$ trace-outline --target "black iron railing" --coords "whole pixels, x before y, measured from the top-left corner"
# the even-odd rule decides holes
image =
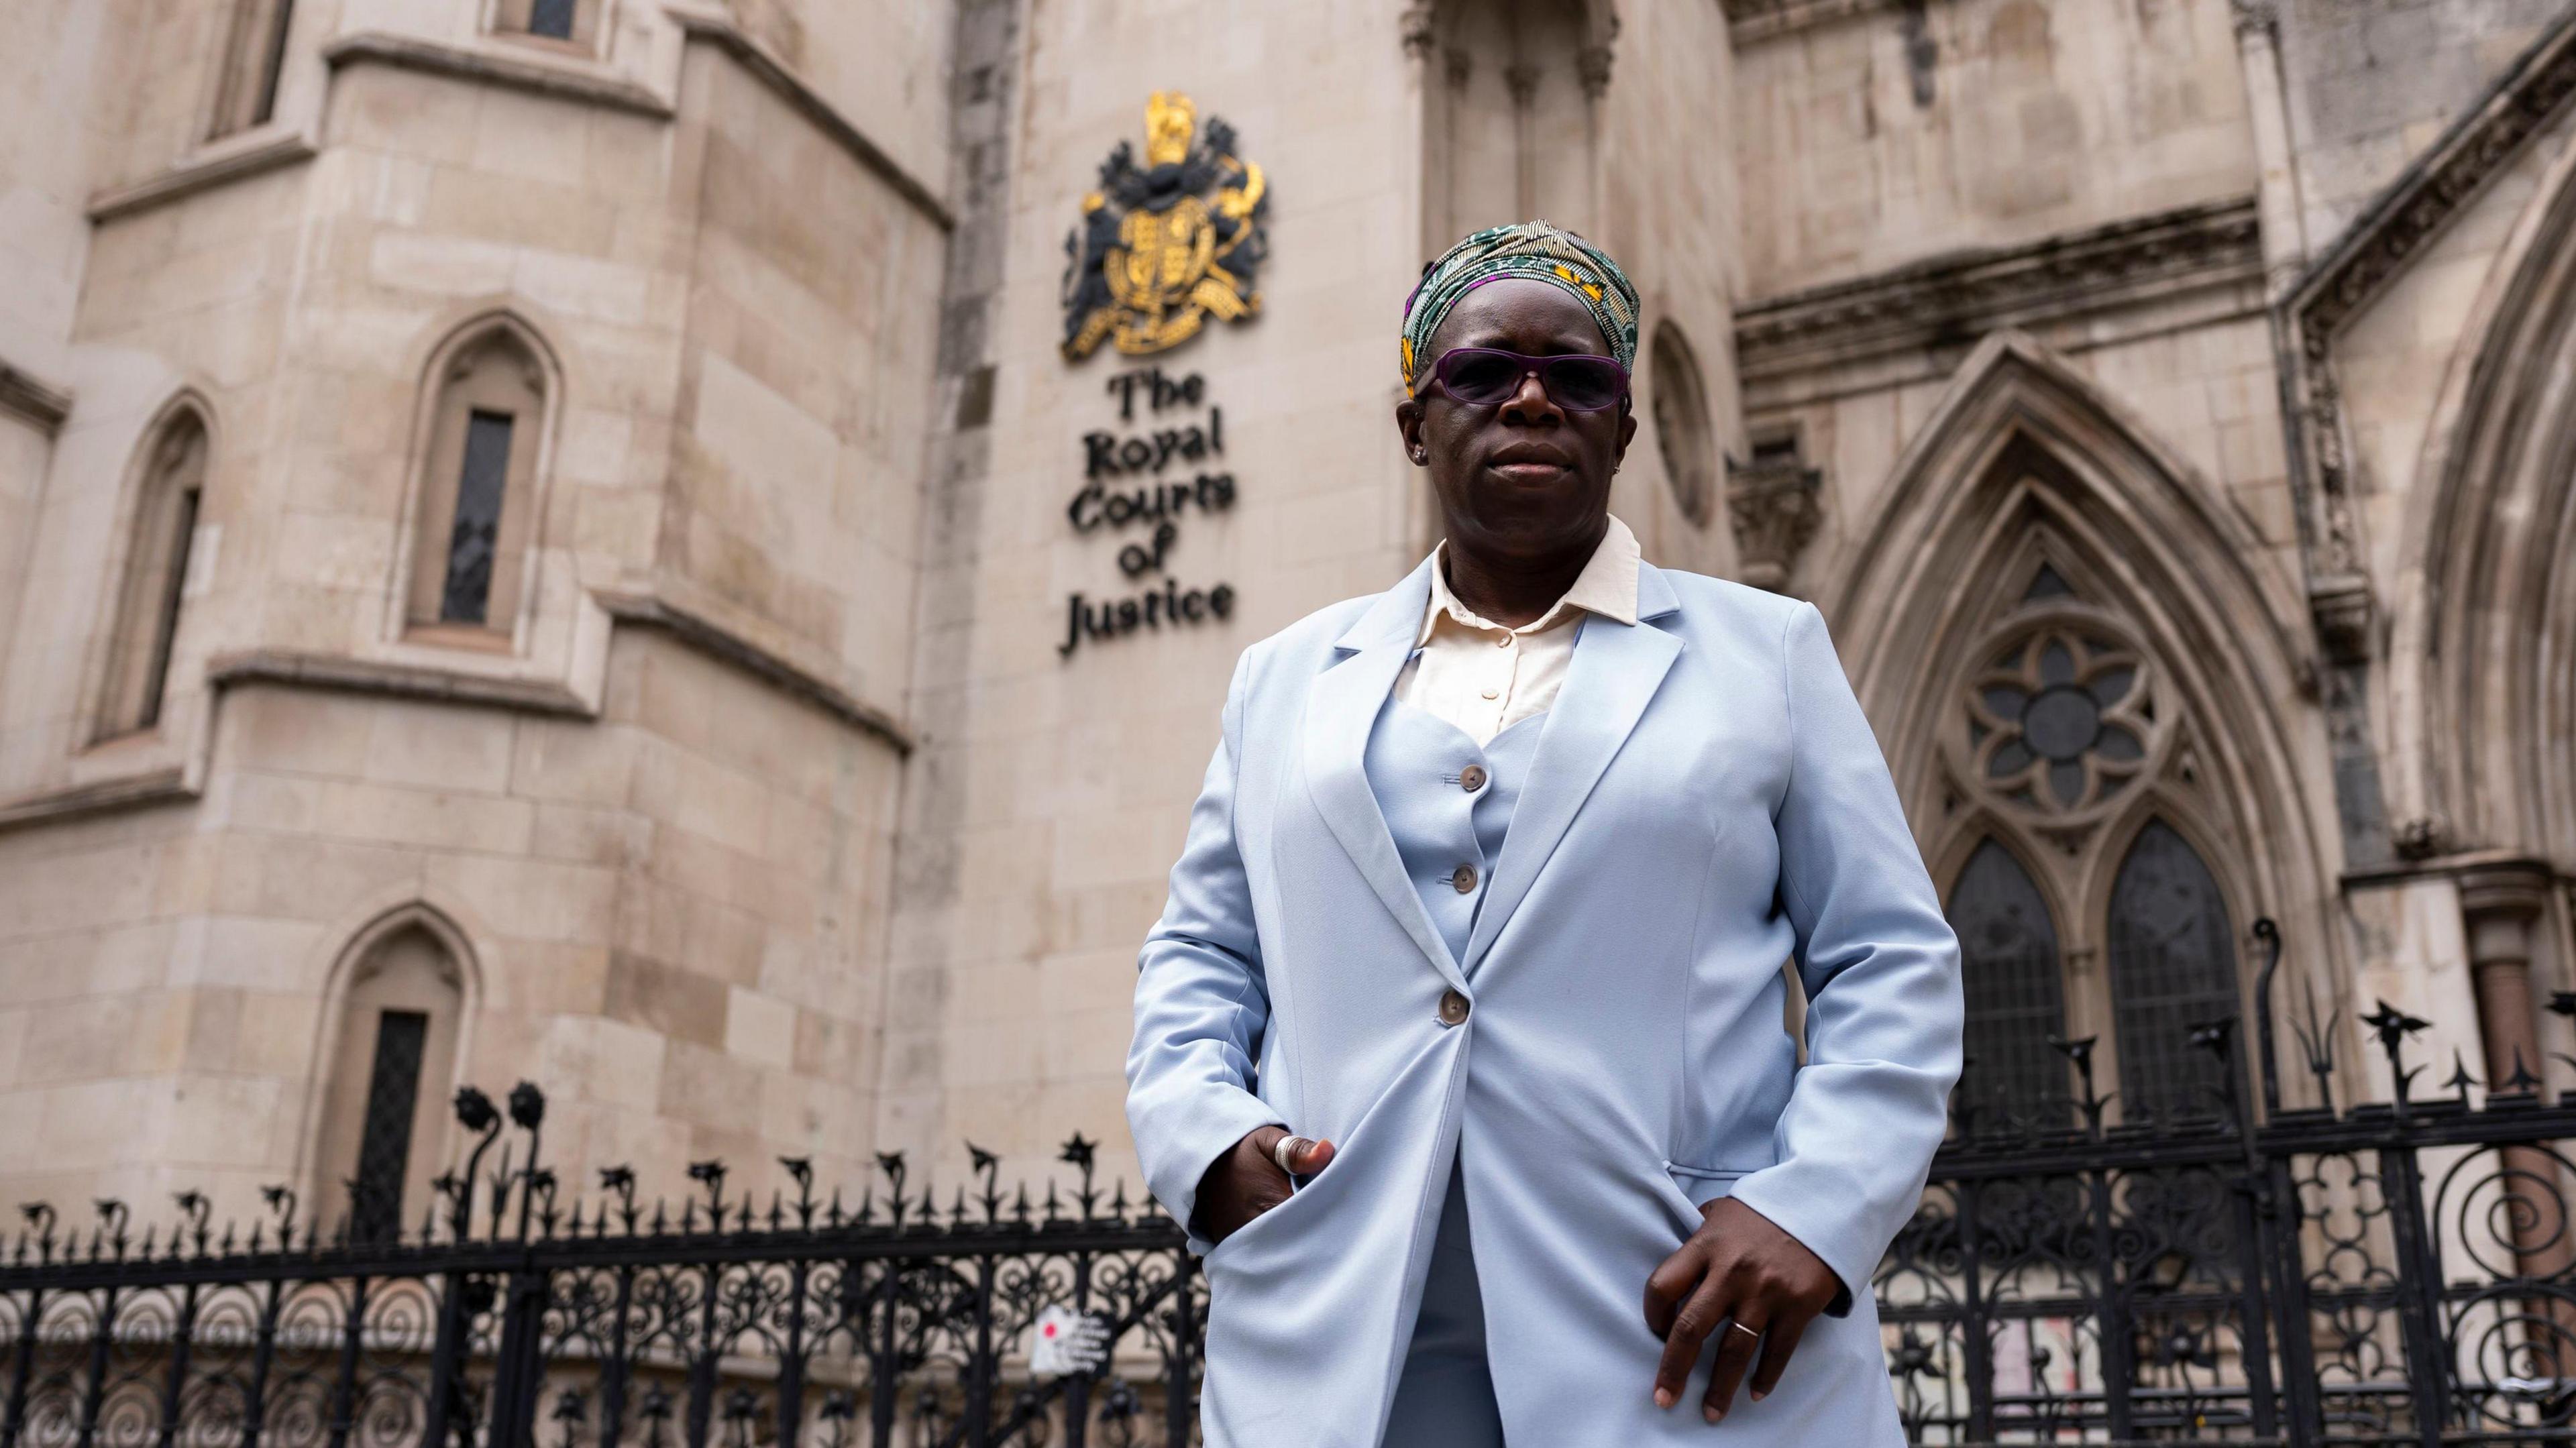
[[[474,1144],[462,1172],[440,1180],[437,1218],[397,1241],[299,1221],[291,1193],[271,1188],[265,1221],[218,1231],[202,1196],[181,1194],[176,1225],[135,1228],[125,1204],[104,1201],[78,1230],[35,1203],[0,1269],[0,1448],[744,1448],[1193,1442],[1206,1287],[1172,1222],[1096,1181],[1093,1143],[1066,1145],[1067,1187],[1003,1189],[994,1157],[971,1148],[971,1180],[940,1197],[889,1154],[855,1204],[819,1190],[805,1161],[782,1161],[794,1194],[729,1192],[722,1164],[699,1163],[677,1205],[641,1202],[632,1172],[611,1168],[577,1201],[542,1163],[543,1096],[523,1084],[502,1107],[469,1090],[456,1105]],[[2070,1123],[2017,1123],[1963,1104],[1917,1216],[1888,1253],[1874,1283],[1895,1394],[1917,1443],[2576,1443],[2576,1248],[2566,1219],[2576,1105],[2547,1102],[2527,1069],[2483,1091],[2462,1065],[2428,1095],[2406,1050],[2425,1023],[2383,1006],[2364,1019],[2397,1087],[2390,1101],[2350,1105],[2325,1023],[2312,1006],[2294,1029],[2318,1106],[2284,1108],[2273,1062],[2270,997],[2278,944],[2269,934],[2251,1063],[2228,1022],[2194,1029],[2226,1084],[2206,1113],[2148,1123],[2094,1088],[2089,1042],[2060,1043],[2082,1088]],[[1100,1352],[1063,1354],[1049,1334],[1098,1338]]]

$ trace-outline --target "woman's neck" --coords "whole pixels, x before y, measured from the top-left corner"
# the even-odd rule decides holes
[[[1446,582],[1452,595],[1479,616],[1513,629],[1536,620],[1568,592],[1591,559],[1608,527],[1606,515],[1590,540],[1578,547],[1531,558],[1484,556],[1460,546],[1454,534],[1441,551]]]

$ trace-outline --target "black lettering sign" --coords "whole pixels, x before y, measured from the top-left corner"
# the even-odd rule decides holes
[[[1198,465],[1223,459],[1223,410],[1210,404],[1201,374],[1172,375],[1153,365],[1114,374],[1105,387],[1117,407],[1121,430],[1095,429],[1081,435],[1084,481],[1066,504],[1066,517],[1078,535],[1140,526],[1144,533],[1120,545],[1115,560],[1123,577],[1140,580],[1161,572],[1161,584],[1124,597],[1093,599],[1078,591],[1068,595],[1060,656],[1069,657],[1085,642],[1229,619],[1236,594],[1229,583],[1182,589],[1166,566],[1186,516],[1230,511],[1238,492],[1232,472],[1201,470]],[[1166,413],[1180,414],[1206,406],[1203,421]],[[1187,482],[1165,475],[1177,467],[1191,471]]]

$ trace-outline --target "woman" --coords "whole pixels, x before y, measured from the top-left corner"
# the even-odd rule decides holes
[[[1636,429],[1627,386],[1639,311],[1628,278],[1589,242],[1539,221],[1471,235],[1431,265],[1405,308],[1398,432],[1440,501],[1445,541],[1387,592],[1329,607],[1244,651],[1162,918],[1141,951],[1128,1116],[1151,1187],[1204,1253],[1212,1295],[1201,1419],[1213,1448],[1480,1448],[1699,1442],[1722,1416],[1737,1444],[1900,1444],[1868,1281],[1917,1201],[1961,1058],[1957,954],[1871,733],[1812,605],[1640,561],[1632,533],[1606,510],[1611,479]],[[1794,959],[1808,999],[1806,1064],[1784,1031],[1784,959]]]

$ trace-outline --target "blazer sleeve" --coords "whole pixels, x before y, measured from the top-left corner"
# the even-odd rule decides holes
[[[1257,1060],[1270,1013],[1251,895],[1234,830],[1234,802],[1245,665],[1239,660],[1222,715],[1221,736],[1190,815],[1183,851],[1170,873],[1166,908],[1141,948],[1134,1006],[1135,1029],[1126,1065],[1128,1118],[1149,1189],[1188,1233],[1191,1249],[1203,1253],[1211,1247],[1192,1222],[1198,1183],[1209,1165],[1251,1130],[1282,1120],[1255,1092]]]
[[[1946,921],[1877,744],[1814,606],[1801,603],[1785,627],[1783,645],[1789,720],[1790,774],[1774,820],[1779,847],[1779,895],[1794,927],[1796,962],[1809,1001],[1806,1019],[1808,1054],[1776,1130],[1777,1163],[1743,1177],[1732,1195],[1808,1245],[1835,1273],[1843,1288],[1830,1312],[1848,1312],[1852,1294],[1866,1291],[1885,1249],[1916,1208],[1934,1154],[1946,1133],[1946,1098],[1961,1069],[1963,1003],[1957,940]]]

